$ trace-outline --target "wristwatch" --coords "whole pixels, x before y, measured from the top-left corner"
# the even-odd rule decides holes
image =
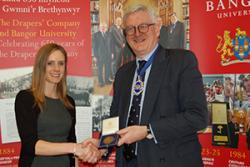
[[[149,124],[147,126],[147,134],[146,138],[150,140],[154,137],[153,136],[151,132],[151,130]]]

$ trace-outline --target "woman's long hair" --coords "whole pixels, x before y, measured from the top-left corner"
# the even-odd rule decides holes
[[[45,102],[45,96],[44,92],[45,88],[45,81],[46,65],[48,58],[53,52],[58,50],[62,52],[65,58],[65,71],[61,81],[58,83],[57,88],[57,93],[59,98],[64,104],[66,108],[73,108],[73,105],[72,105],[67,97],[67,87],[66,83],[67,65],[67,53],[63,47],[57,44],[53,43],[50,43],[45,45],[40,48],[36,55],[35,62],[33,69],[32,77],[31,92],[32,92],[35,99],[35,103],[40,109],[42,112]]]

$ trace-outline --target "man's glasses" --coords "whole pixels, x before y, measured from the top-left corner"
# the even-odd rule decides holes
[[[155,23],[149,23],[151,24],[144,23],[142,24],[141,24],[137,26],[129,26],[124,29],[125,34],[128,35],[134,35],[136,33],[136,29],[141,33],[147,33],[149,29],[150,26],[155,25]]]

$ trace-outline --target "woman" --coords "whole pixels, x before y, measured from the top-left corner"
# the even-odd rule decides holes
[[[19,162],[19,167],[57,167],[70,167],[75,165],[74,156],[78,157],[85,161],[92,163],[96,162],[100,155],[100,153],[92,143],[87,142],[84,144],[76,143],[75,128],[75,104],[73,99],[66,94],[67,53],[62,46],[52,43],[50,43],[40,48],[36,56],[35,64],[33,68],[31,89],[23,90],[17,94],[15,102],[15,111],[18,130],[21,140],[21,150]]]

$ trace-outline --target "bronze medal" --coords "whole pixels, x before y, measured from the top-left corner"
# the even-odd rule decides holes
[[[104,138],[103,142],[105,145],[109,145],[110,144],[114,141],[114,137],[110,136],[108,136]]]

